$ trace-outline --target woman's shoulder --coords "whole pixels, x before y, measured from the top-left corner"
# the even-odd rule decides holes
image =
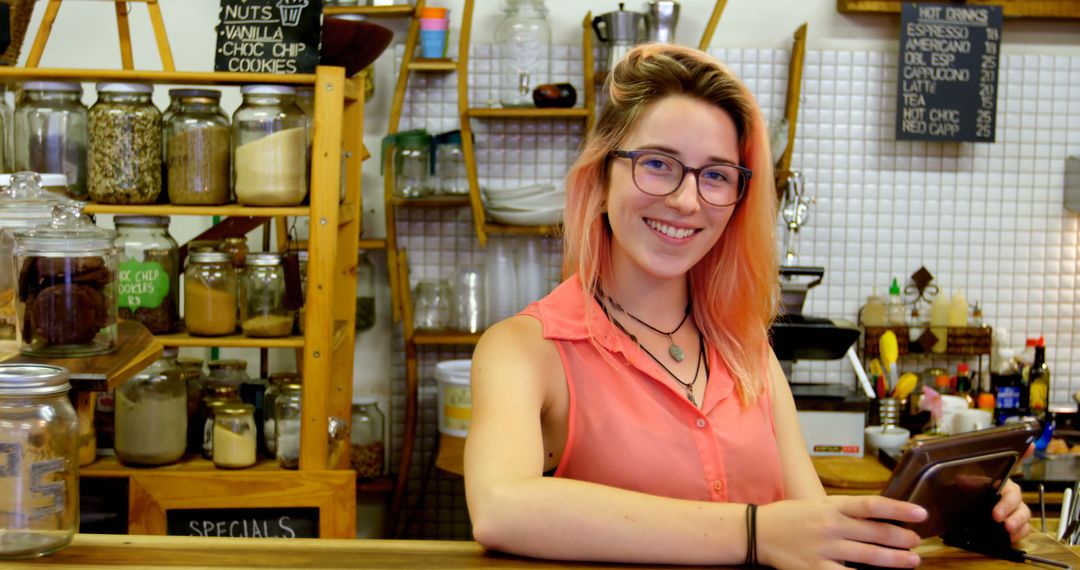
[[[520,382],[529,377],[542,384],[544,379],[561,370],[561,359],[554,341],[544,336],[542,323],[534,317],[523,315],[518,315],[499,322],[488,329],[482,336],[473,354],[473,384],[477,383],[477,376],[495,378],[515,377]]]

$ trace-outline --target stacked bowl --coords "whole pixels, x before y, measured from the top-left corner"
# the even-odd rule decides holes
[[[496,222],[509,225],[543,225],[558,224],[562,222],[565,194],[564,190],[551,184],[538,184],[523,187],[502,189],[488,188],[481,189],[486,212]]]

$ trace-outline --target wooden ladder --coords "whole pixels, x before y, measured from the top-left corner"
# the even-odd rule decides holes
[[[149,14],[162,64],[163,71],[176,71],[158,0],[115,0],[114,5],[118,28],[122,66],[126,70],[134,70],[133,56],[128,17],[128,2],[142,2],[148,5]],[[62,2],[62,0],[49,0],[26,62],[25,68],[37,68],[50,35]]]

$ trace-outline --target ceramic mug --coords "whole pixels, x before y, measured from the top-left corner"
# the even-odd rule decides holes
[[[956,434],[988,428],[992,426],[992,414],[989,410],[975,409],[964,409],[956,412],[953,417],[952,433]]]

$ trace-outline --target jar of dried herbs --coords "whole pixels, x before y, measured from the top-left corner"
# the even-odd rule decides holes
[[[282,255],[275,253],[256,253],[247,255],[245,272],[241,280],[240,296],[241,326],[246,337],[278,337],[287,336],[292,332],[295,316],[285,305],[285,276]]]
[[[228,203],[230,195],[230,163],[231,159],[229,119],[220,108],[221,93],[215,90],[199,89],[169,90],[175,105],[175,111],[164,125],[164,144],[169,202],[175,204],[200,205],[212,205]]]
[[[133,83],[101,83],[97,86],[98,100],[88,112],[89,133],[88,156],[89,168],[88,183],[90,199],[96,202],[111,204],[151,204],[157,201],[162,185],[161,151],[162,137],[161,114],[151,101],[152,85]]]
[[[116,349],[117,327],[117,252],[114,246],[115,232],[97,227],[81,212],[78,204],[70,203],[53,206],[53,220],[49,224],[14,232],[14,256],[17,269],[16,294],[22,353],[31,356],[60,357],[80,357],[106,353]]]
[[[233,115],[232,137],[234,189],[238,203],[256,206],[292,206],[300,204],[307,194],[307,132],[305,114],[295,103],[295,91],[294,87],[275,85],[247,85],[242,88],[243,102]]]
[[[60,82],[34,81],[24,83],[17,98],[14,121],[15,129],[13,143],[14,171],[29,171],[62,174],[67,177],[67,189],[71,198],[85,199],[87,191],[87,109],[81,102],[82,87],[78,82]]]
[[[119,318],[139,321],[153,334],[169,333],[177,329],[179,324],[179,260],[177,243],[168,232],[170,220],[168,216],[138,216],[118,215],[113,218],[118,234],[116,243],[120,256],[119,289]]]

